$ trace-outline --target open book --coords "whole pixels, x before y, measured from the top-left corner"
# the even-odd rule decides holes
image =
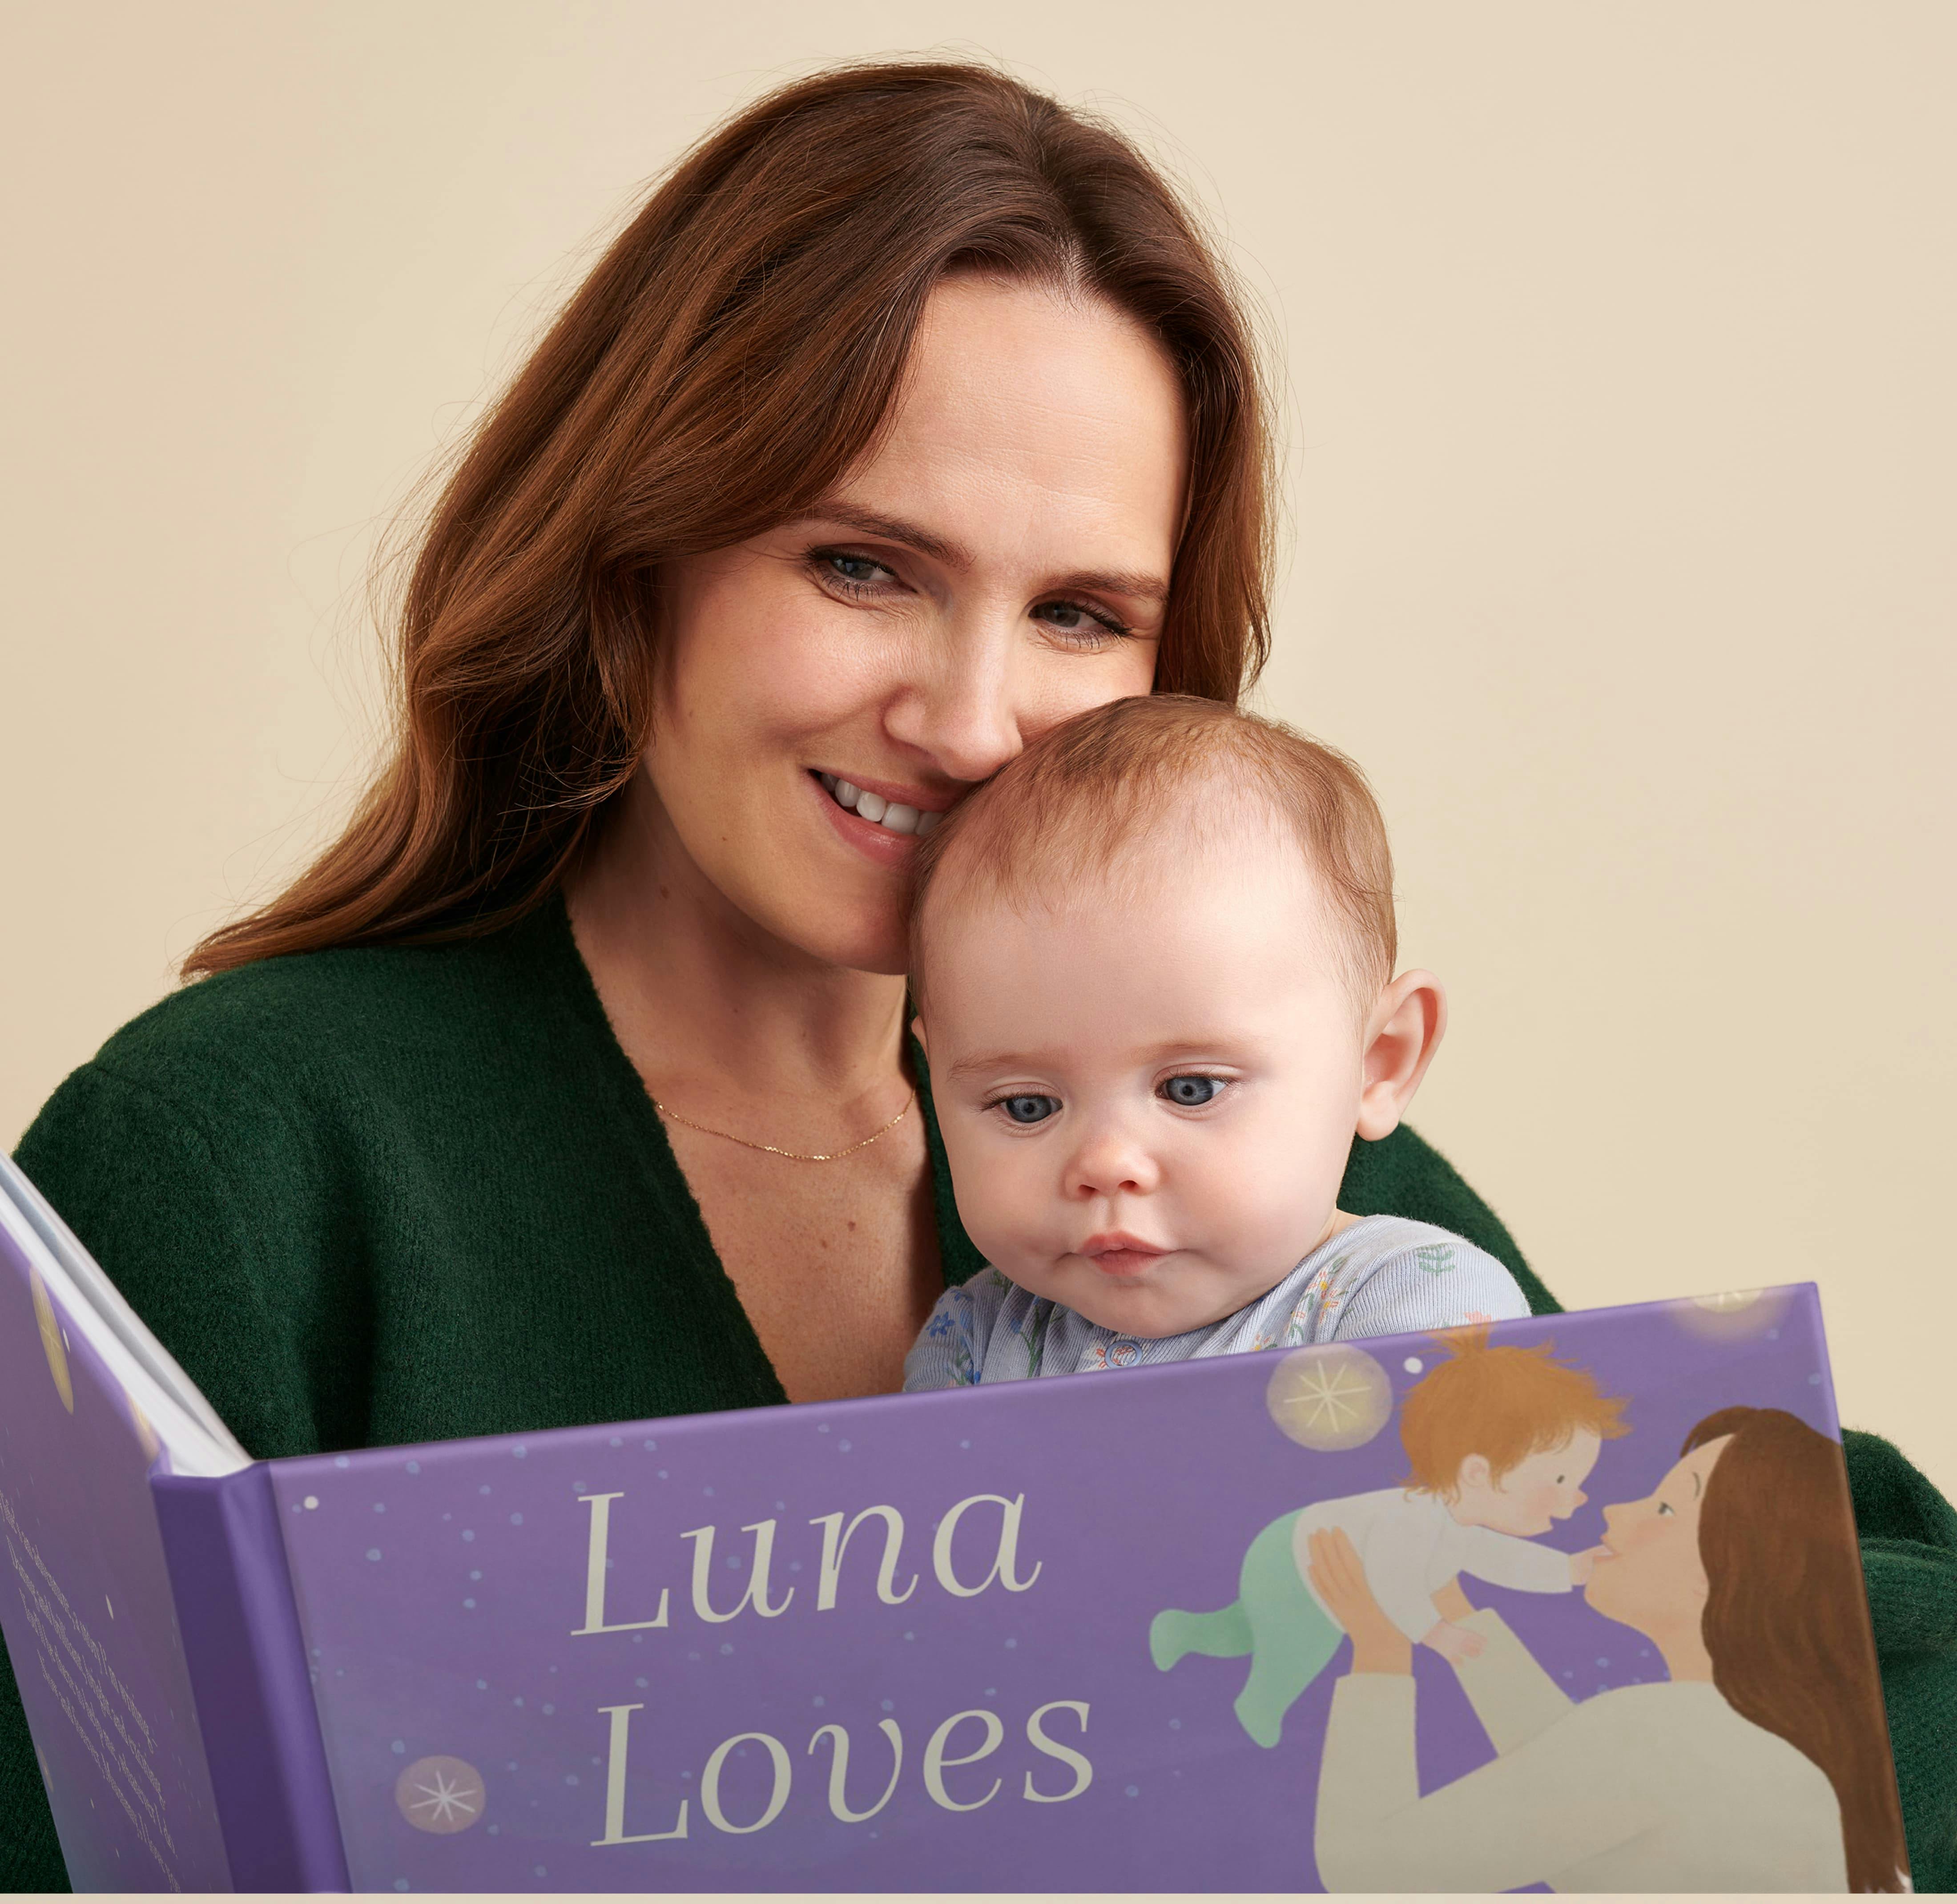
[[[1579,1889],[1841,1889],[1857,1795],[1776,1698],[1786,1555],[1753,1529],[1799,1522],[1833,1572],[1832,1644],[1803,1669],[1809,1702],[1881,1725],[1880,1687],[1843,1484],[1817,1517],[1772,1461],[1838,1482],[1839,1442],[1814,1291],[1804,1286],[1500,1324],[1453,1340],[1405,1336],[1062,1380],[254,1463],[30,1184],[0,1157],[0,1617],[76,1887],[495,1890]],[[1680,1460],[1693,1430],[1734,1406],[1780,1412],[1715,1437]]]

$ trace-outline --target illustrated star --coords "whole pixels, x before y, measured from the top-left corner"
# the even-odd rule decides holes
[[[447,1824],[457,1815],[473,1817],[482,1794],[460,1780],[451,1785],[446,1774],[438,1770],[433,1774],[433,1784],[417,1784],[414,1789],[427,1795],[413,1801],[413,1810],[427,1811],[432,1820]]]

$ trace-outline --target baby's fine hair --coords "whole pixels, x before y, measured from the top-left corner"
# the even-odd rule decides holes
[[[1456,1497],[1460,1464],[1472,1454],[1485,1458],[1497,1482],[1531,1454],[1560,1447],[1579,1428],[1608,1441],[1627,1434],[1623,1400],[1603,1397],[1589,1373],[1553,1359],[1553,1343],[1533,1348],[1490,1346],[1486,1326],[1448,1332],[1434,1339],[1446,1358],[1413,1387],[1401,1404],[1401,1437],[1411,1466],[1406,1486],[1449,1501]]]
[[[1195,696],[1156,694],[1106,703],[1046,731],[953,811],[919,845],[913,858],[911,967],[918,987],[933,896],[944,884],[965,896],[1022,900],[1136,868],[1133,849],[1169,825],[1223,837],[1260,805],[1292,837],[1326,903],[1352,988],[1366,1009],[1392,974],[1396,954],[1392,860],[1383,818],[1362,773],[1345,756],[1285,726]]]

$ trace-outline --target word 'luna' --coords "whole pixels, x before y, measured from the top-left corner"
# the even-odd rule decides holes
[[[941,1589],[958,1598],[975,1598],[996,1583],[1010,1592],[1024,1592],[1038,1580],[1043,1564],[1037,1561],[1023,1578],[1019,1573],[1018,1545],[1025,1497],[978,1493],[956,1503],[937,1523],[931,1548],[931,1569]],[[754,1537],[745,1589],[732,1607],[722,1610],[712,1604],[710,1583],[717,1529],[712,1525],[684,1532],[680,1538],[694,1543],[691,1572],[691,1605],[696,1619],[716,1625],[730,1621],[751,1610],[760,1618],[779,1618],[796,1598],[793,1585],[773,1599],[770,1580],[778,1522],[771,1518],[745,1525],[739,1530]],[[884,1545],[877,1575],[877,1595],[885,1605],[901,1605],[914,1592],[920,1577],[915,1571],[900,1590],[896,1585],[905,1532],[904,1517],[893,1506],[879,1504],[865,1508],[846,1521],[841,1511],[811,1518],[808,1524],[823,1531],[814,1606],[818,1612],[835,1608],[849,1542],[863,1523],[874,1518],[884,1525]],[[612,1503],[624,1498],[623,1490],[581,1496],[590,1511],[583,1624],[572,1630],[572,1637],[669,1627],[671,1590],[662,1586],[652,1618],[613,1621],[606,1616]],[[962,1576],[954,1563],[954,1542],[968,1512],[987,1507],[999,1510],[989,1566],[975,1577],[969,1564]]]

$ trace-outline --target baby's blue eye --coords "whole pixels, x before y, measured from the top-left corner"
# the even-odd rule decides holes
[[[1183,1075],[1168,1078],[1160,1087],[1161,1094],[1175,1104],[1184,1108],[1197,1108],[1212,1102],[1222,1091],[1223,1080],[1198,1075]]]
[[[999,1101],[1010,1120],[1020,1125],[1034,1125],[1055,1115],[1060,1108],[1059,1100],[1049,1096],[1032,1094],[1015,1095]]]

